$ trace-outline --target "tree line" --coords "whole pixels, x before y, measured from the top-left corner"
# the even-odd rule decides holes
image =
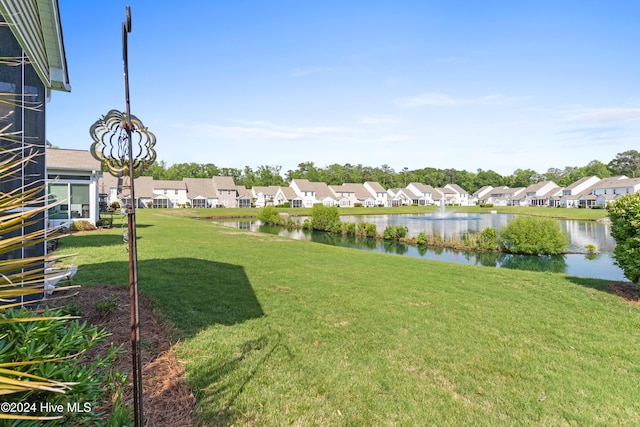
[[[630,178],[640,177],[640,152],[631,149],[617,154],[614,159],[606,164],[598,160],[593,160],[584,166],[567,166],[562,169],[550,167],[544,174],[531,169],[516,169],[511,175],[503,176],[492,170],[478,169],[474,172],[450,168],[444,169],[429,167],[413,170],[407,168],[397,171],[385,164],[378,167],[349,164],[332,164],[321,168],[311,161],[300,163],[296,169],[289,170],[283,175],[281,166],[261,165],[254,169],[248,166],[243,169],[219,167],[211,163],[180,163],[169,166],[163,161],[157,162],[142,173],[146,176],[151,176],[158,180],[181,180],[188,177],[199,178],[209,178],[215,176],[232,176],[236,184],[251,188],[255,186],[285,185],[293,179],[306,179],[317,182],[324,182],[330,185],[340,185],[345,182],[358,183],[369,181],[376,181],[386,188],[405,187],[411,182],[420,182],[436,187],[443,187],[448,184],[456,183],[471,193],[486,185],[494,186],[525,187],[544,180],[553,181],[564,188],[581,178],[588,176],[606,177],[624,175]]]

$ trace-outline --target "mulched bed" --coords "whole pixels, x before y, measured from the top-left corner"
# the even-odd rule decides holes
[[[183,427],[197,426],[194,417],[195,398],[184,380],[185,370],[176,357],[172,349],[171,334],[169,327],[158,319],[153,311],[151,303],[141,295],[140,302],[141,348],[143,371],[143,407],[146,427],[170,426]],[[78,294],[70,297],[66,302],[56,301],[58,307],[65,303],[76,304],[83,310],[82,320],[101,327],[112,334],[105,343],[96,346],[85,356],[91,361],[97,354],[104,355],[111,342],[117,346],[121,344],[126,352],[118,357],[117,363],[120,370],[131,374],[132,370],[129,295],[128,289],[112,286],[93,286],[74,289]],[[96,303],[113,296],[117,297],[117,306],[109,313],[99,312]],[[133,390],[131,385],[125,389],[123,398],[124,402],[133,408]],[[102,407],[100,411],[109,411],[110,407]]]
[[[640,304],[640,287],[630,282],[613,282],[606,285],[609,291],[624,298],[625,300],[639,304]]]

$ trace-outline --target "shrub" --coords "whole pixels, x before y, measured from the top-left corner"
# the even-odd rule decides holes
[[[506,227],[502,229],[499,238],[500,247],[506,252],[519,254],[536,255],[554,255],[564,253],[567,243],[567,238],[560,228],[559,222],[553,219],[524,216],[519,216],[509,222]]]
[[[357,228],[356,235],[360,236],[369,237],[377,237],[377,229],[375,224],[373,224],[365,222],[362,222],[357,224]]]
[[[311,218],[311,228],[316,230],[325,231],[340,229],[339,224],[340,223],[339,216],[339,211],[337,207],[330,207],[319,204],[315,204],[312,209]]]
[[[611,236],[616,240],[616,246],[614,250],[615,263],[623,270],[627,278],[636,284],[640,284],[640,192],[623,196],[615,202],[609,205],[609,217],[612,221],[611,232]]]
[[[343,235],[348,235],[352,236],[356,235],[356,224],[351,222],[343,222],[342,225],[342,229],[341,231]]]
[[[476,244],[478,248],[488,250],[496,250],[498,247],[498,233],[492,227],[488,227],[480,232],[476,239]]]
[[[96,227],[88,221],[84,220],[80,220],[78,221],[74,221],[69,228],[71,232],[72,231],[89,231],[96,230]]]
[[[110,347],[105,358],[98,357],[92,363],[82,364],[82,355],[96,345],[104,342],[109,334],[95,326],[89,326],[84,322],[59,319],[66,312],[45,310],[41,317],[54,319],[35,322],[20,322],[4,323],[0,340],[0,363],[11,363],[33,360],[42,362],[18,366],[13,369],[26,374],[52,378],[63,383],[76,383],[63,394],[34,390],[9,395],[5,400],[19,402],[47,402],[53,406],[62,405],[66,406],[67,402],[87,402],[97,406],[105,403],[111,399],[111,393],[120,391],[127,378],[115,368],[115,361],[118,355],[123,353],[120,348]],[[36,425],[49,426],[78,425],[97,425],[101,420],[102,413],[92,411],[82,413],[65,412],[65,418],[47,422],[41,421]],[[19,319],[33,317],[33,312],[28,309],[9,309],[0,313],[0,319]],[[32,412],[23,415],[37,415]]]
[[[257,218],[265,224],[282,225],[285,223],[284,219],[279,213],[277,208],[273,206],[269,206],[262,208],[259,212]]]
[[[383,238],[387,240],[397,240],[403,238],[407,235],[408,231],[408,227],[401,225],[392,225],[387,227],[386,227],[383,233]]]
[[[421,246],[425,246],[427,243],[427,237],[425,233],[424,232],[420,232],[416,239],[416,241],[417,245]]]
[[[355,208],[358,208],[363,206],[362,203],[358,202],[355,202],[354,205]]]

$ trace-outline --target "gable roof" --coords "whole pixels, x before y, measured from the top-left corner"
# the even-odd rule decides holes
[[[593,176],[588,176],[586,177],[580,178],[580,179],[574,182],[568,186],[563,189],[566,190],[573,190],[573,189],[591,179],[596,178],[599,180],[600,180],[600,178]]]
[[[188,197],[192,199],[198,197],[198,196],[206,198],[216,198],[217,195],[213,186],[213,181],[209,178],[183,178],[187,191]]]
[[[80,171],[100,171],[101,169],[100,162],[94,158],[88,150],[78,150],[51,148],[46,148],[46,165],[47,169],[62,169]]]
[[[448,184],[444,187],[447,188],[449,188],[461,195],[468,195],[468,192],[465,190],[460,186],[456,184]]]
[[[213,185],[215,190],[236,190],[236,186],[232,176],[215,176],[212,177]]]
[[[368,181],[364,183],[371,187],[372,190],[377,193],[386,193],[386,191],[383,186],[379,183],[374,181]]]
[[[343,183],[342,186],[335,186],[338,187],[336,191],[340,191],[339,189],[341,187],[345,189],[349,192],[354,193],[356,199],[361,200],[371,199],[375,196],[369,192],[363,184],[355,183]]]

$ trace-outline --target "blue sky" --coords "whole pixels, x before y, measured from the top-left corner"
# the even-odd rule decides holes
[[[284,172],[310,160],[322,167],[336,162],[413,169],[425,167],[493,170],[507,176],[518,168],[546,172],[550,167],[583,166],[595,158],[607,163],[619,152],[640,148],[640,30],[640,1],[426,1],[251,1],[233,0],[165,2],[108,0],[92,1],[59,0],[72,93],[55,92],[48,106],[47,138],[61,148],[89,149],[89,126],[112,108],[124,110],[123,70],[121,53],[121,27],[127,3],[131,6],[133,19],[129,42],[131,109],[157,137],[157,158],[170,164],[185,162],[212,163],[222,167],[281,165]]]

